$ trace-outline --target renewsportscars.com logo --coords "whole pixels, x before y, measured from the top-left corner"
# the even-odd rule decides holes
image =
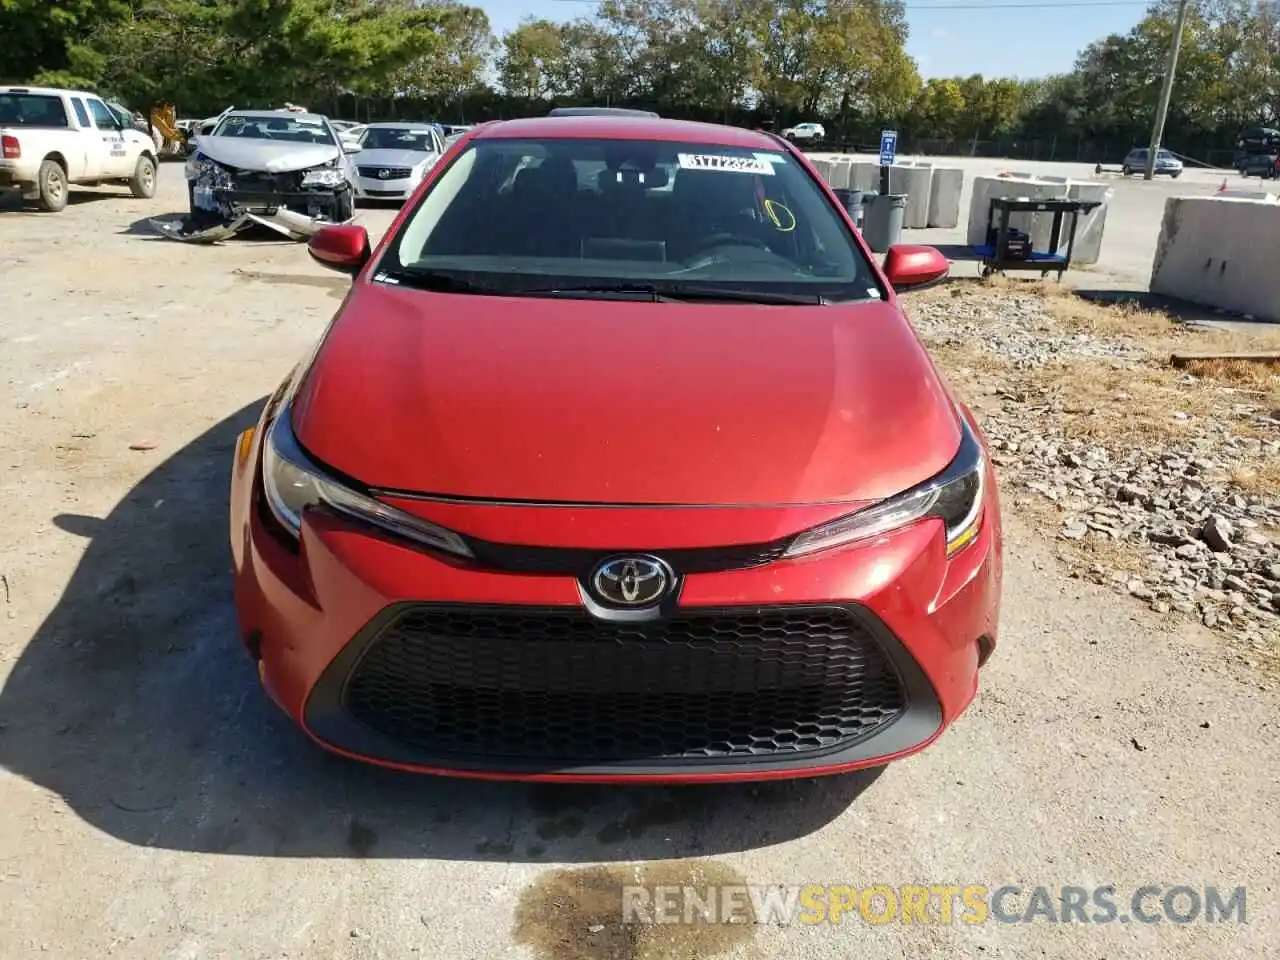
[[[691,924],[695,923],[836,924],[849,921],[880,925],[891,923],[922,924],[1026,924],[1040,922],[1083,925],[1246,922],[1246,888],[1147,885],[1123,892],[1114,885],[1045,887],[934,884],[856,887],[847,885],[766,886],[623,886],[622,891],[623,923]]]

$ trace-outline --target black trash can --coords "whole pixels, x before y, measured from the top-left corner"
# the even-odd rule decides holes
[[[906,194],[881,194],[873,198],[867,208],[864,217],[863,237],[874,252],[884,253],[892,246],[900,242],[903,227],[907,198]]]

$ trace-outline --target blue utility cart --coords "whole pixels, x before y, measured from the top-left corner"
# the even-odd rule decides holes
[[[987,244],[971,247],[982,262],[982,277],[1009,270],[1024,270],[1039,271],[1043,277],[1055,271],[1059,280],[1070,267],[1079,217],[1101,206],[1103,202],[1063,199],[1037,199],[991,198],[988,217]],[[1008,226],[1012,213],[1053,213],[1049,250],[1031,250],[1029,236]],[[1059,253],[1062,247],[1064,220],[1070,218],[1065,253]]]

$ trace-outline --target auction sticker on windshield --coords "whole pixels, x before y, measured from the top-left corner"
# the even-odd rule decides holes
[[[737,156],[693,154],[679,153],[677,158],[680,169],[703,170],[715,170],[727,172],[736,172],[774,176],[775,172],[772,165],[756,156],[747,157]]]

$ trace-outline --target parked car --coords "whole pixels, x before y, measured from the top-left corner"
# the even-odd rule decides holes
[[[352,121],[331,121],[332,125],[342,141],[347,144],[358,144],[367,125]]]
[[[807,122],[782,130],[782,136],[790,140],[799,141],[813,141],[825,139],[826,135],[825,128],[822,124],[814,122]]]
[[[904,313],[899,293],[944,278],[949,262],[933,247],[894,246],[879,264],[797,147],[766,132],[670,120],[610,117],[541,117],[491,123],[467,133],[376,243],[358,223],[325,227],[308,244],[316,261],[355,279],[318,346],[275,391],[233,453],[230,518],[236,608],[242,636],[269,696],[321,746],[352,758],[414,771],[481,777],[650,782],[804,777],[880,765],[929,746],[969,704],[997,639],[1003,537],[993,469],[978,424],[936,369]]]
[[[1176,156],[1167,150],[1161,149],[1157,154],[1153,174],[1158,176],[1162,175],[1177,179],[1183,171],[1184,165]],[[1122,174],[1126,176],[1145,173],[1149,154],[1149,148],[1134,148],[1126,156],[1122,164]]]
[[[351,155],[360,151],[357,145],[344,144],[325,116],[288,109],[272,111],[231,110],[221,115],[211,133],[200,135],[185,167],[191,214],[181,223],[152,221],[158,231],[175,239],[210,242],[226,239],[255,224],[268,227],[296,239],[311,235],[325,223],[343,223],[353,216],[357,174]]]
[[[387,122],[368,124],[359,140],[360,153],[356,160],[358,197],[380,200],[403,200],[412,194],[424,177],[445,151],[445,142],[438,126],[432,124]]]
[[[1256,152],[1237,156],[1236,161],[1238,173],[1242,177],[1257,176],[1263,179],[1274,179],[1280,177],[1280,152]]]
[[[0,86],[0,188],[17,188],[25,199],[36,201],[44,210],[56,212],[66,208],[70,185],[127,184],[134,197],[149,198],[155,195],[157,162],[155,147],[150,137],[134,129],[127,115],[118,115],[104,100],[88,92],[53,88]]]

